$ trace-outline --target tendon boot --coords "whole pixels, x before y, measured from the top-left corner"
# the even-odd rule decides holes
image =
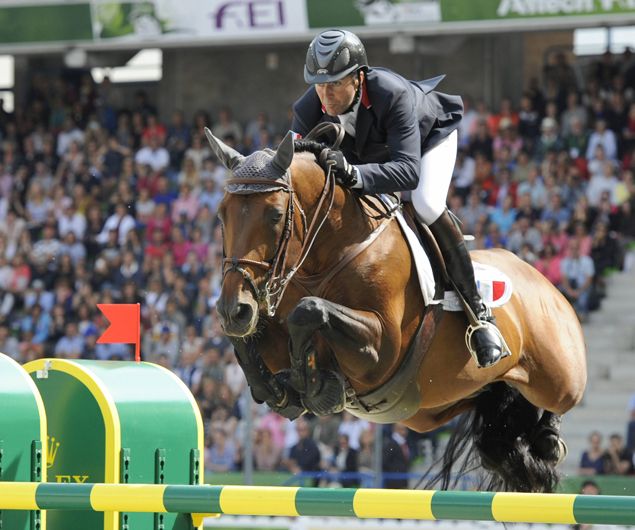
[[[453,286],[462,300],[470,322],[466,334],[466,344],[471,354],[479,367],[483,368],[492,366],[505,357],[511,354],[489,310],[483,303],[476,285],[472,263],[461,231],[449,211],[445,210],[429,227],[438,244],[444,259],[447,273]]]

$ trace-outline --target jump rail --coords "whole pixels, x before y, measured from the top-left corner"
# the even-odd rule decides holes
[[[190,513],[197,522],[206,514],[259,515],[272,516],[343,516],[363,518],[413,519],[430,520],[446,519],[533,523],[572,524],[578,523],[599,524],[635,525],[635,497],[617,496],[593,496],[569,494],[548,494],[442,491],[283,487],[157,485],[119,484],[95,484],[0,482],[0,510],[88,510],[104,512],[157,512]]]

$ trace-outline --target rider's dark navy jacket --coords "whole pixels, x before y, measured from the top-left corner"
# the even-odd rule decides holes
[[[444,76],[419,82],[410,81],[389,70],[381,68],[371,68],[367,70],[363,98],[359,108],[356,123],[356,135],[354,139],[347,134],[341,148],[348,161],[356,165],[361,175],[364,193],[379,193],[410,190],[416,188],[419,179],[420,161],[423,153],[435,146],[457,128],[463,112],[462,99],[458,96],[447,95],[433,90]],[[321,103],[313,85],[294,105],[293,130],[304,136],[317,124],[324,121],[339,122],[338,118],[330,116],[323,112]]]

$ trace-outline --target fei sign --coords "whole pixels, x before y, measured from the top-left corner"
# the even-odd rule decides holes
[[[307,29],[304,1],[287,0],[156,0],[152,2],[111,2],[94,5],[93,11],[97,29],[96,39],[122,38],[126,40],[155,38],[164,41],[207,39],[235,37],[247,37],[268,34],[274,35],[290,32],[301,32]]]

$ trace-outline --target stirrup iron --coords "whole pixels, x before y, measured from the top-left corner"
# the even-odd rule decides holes
[[[468,318],[468,326],[465,335],[465,340],[466,346],[470,354],[479,368],[483,368],[479,361],[477,354],[472,344],[472,338],[475,332],[481,329],[485,329],[492,332],[499,340],[501,347],[501,354],[499,359],[497,362],[511,355],[511,351],[498,327],[486,319],[491,316],[491,309],[487,306],[486,311],[485,319],[479,319],[475,322],[470,318]]]

